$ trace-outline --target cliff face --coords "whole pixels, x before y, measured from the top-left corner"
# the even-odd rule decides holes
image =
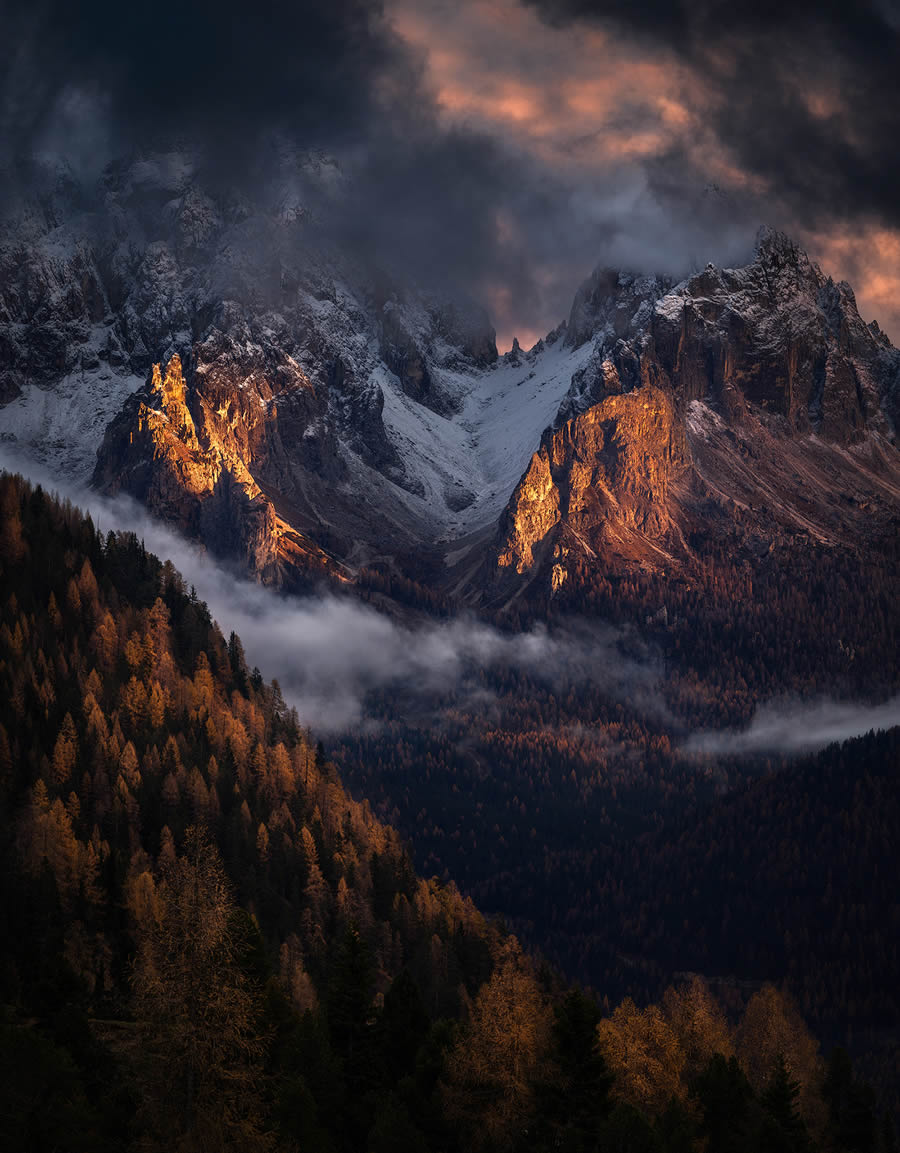
[[[544,436],[503,517],[493,553],[495,574],[539,575],[555,589],[565,582],[575,556],[586,556],[610,568],[689,564],[688,535],[742,518],[751,551],[780,534],[812,536],[820,541],[856,545],[896,523],[900,486],[900,460],[895,443],[900,355],[878,328],[861,321],[850,286],[831,282],[785,236],[762,234],[755,262],[738,270],[708,269],[672,289],[659,280],[598,272],[579,290],[569,323],[568,340],[583,344],[592,325],[594,348],[589,363],[576,374],[553,427]]]
[[[709,264],[705,271],[662,293],[660,281],[645,282],[643,292],[636,292],[634,278],[595,274],[589,285],[604,284],[610,298],[594,304],[592,312],[597,318],[594,359],[574,384],[560,414],[566,419],[612,391],[639,387],[645,374],[655,374],[686,404],[693,400],[714,401],[731,420],[750,410],[783,417],[789,432],[819,434],[830,442],[852,444],[873,431],[892,438],[897,422],[897,375],[900,370],[900,355],[874,323],[868,326],[860,319],[851,286],[828,279],[787,237],[765,232],[760,238],[756,259],[745,268],[720,270]],[[583,287],[572,313],[583,317]],[[609,316],[619,318],[612,328]]]
[[[675,416],[671,395],[650,383],[631,393],[612,396],[590,407],[582,416],[549,433],[514,494],[507,517],[503,545],[497,557],[498,567],[513,567],[520,576],[553,544],[557,570],[554,579],[564,579],[558,566],[570,540],[593,555],[603,546],[623,545],[631,533],[661,544],[679,531],[668,502],[670,482],[682,475],[690,462],[683,427]]]
[[[192,538],[199,539],[222,557],[240,560],[263,581],[296,587],[319,576],[345,580],[340,567],[329,556],[279,516],[272,501],[258,485],[246,463],[256,460],[252,445],[260,442],[260,429],[266,421],[250,419],[234,396],[217,397],[214,385],[206,394],[194,389],[189,396],[179,355],[174,355],[162,374],[160,364],[153,365],[147,386],[132,397],[106,431],[93,478],[95,484],[110,494],[125,492],[146,505],[149,510]]]
[[[89,190],[63,174],[50,180],[16,218],[0,220],[0,435],[65,479],[88,479],[108,491],[126,489],[221,553],[235,550],[267,579],[282,580],[285,541],[322,559],[311,538],[330,553],[356,564],[416,550],[434,534],[425,486],[407,452],[407,411],[426,428],[435,413],[452,414],[459,407],[459,374],[477,372],[497,359],[494,333],[483,311],[404,289],[383,270],[376,273],[330,243],[305,202],[321,203],[340,174],[324,157],[291,156],[251,204],[241,195],[207,191],[191,154],[148,154],[115,165]],[[441,478],[434,488],[445,517],[460,488]],[[175,357],[184,365],[184,398],[177,403],[164,381],[177,393]],[[153,364],[168,365],[160,390],[147,383]],[[387,421],[386,402],[402,436]]]

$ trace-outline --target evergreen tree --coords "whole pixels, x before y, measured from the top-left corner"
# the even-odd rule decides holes
[[[414,1153],[428,1153],[428,1145],[425,1137],[413,1122],[405,1105],[394,1095],[390,1095],[381,1105],[369,1134],[366,1148],[368,1153]]]
[[[408,971],[404,969],[393,982],[386,995],[378,1023],[378,1042],[385,1078],[389,1084],[394,1084],[413,1070],[418,1050],[428,1033],[429,1021],[418,987]]]
[[[655,1127],[665,1153],[694,1153],[696,1147],[693,1120],[690,1110],[683,1102],[673,1097],[664,1111],[658,1118]]]
[[[716,1053],[709,1061],[705,1069],[692,1083],[691,1092],[701,1111],[700,1133],[707,1139],[708,1153],[750,1153],[748,1133],[753,1101],[753,1092],[745,1074],[734,1057],[728,1058]]]
[[[163,1143],[173,1142],[185,1148],[201,1150],[221,1145],[239,1149],[262,1149],[265,1145],[259,1125],[259,1103],[255,1085],[262,1047],[258,1031],[259,1006],[253,988],[238,964],[246,943],[235,934],[236,912],[229,884],[216,849],[205,830],[192,826],[186,831],[184,853],[164,869],[156,894],[155,913],[137,927],[138,953],[134,971],[135,1010],[144,1036],[149,1113]]]
[[[774,1150],[783,1150],[787,1153],[802,1153],[810,1147],[809,1135],[798,1108],[800,1085],[791,1075],[783,1054],[778,1054],[769,1081],[761,1097],[761,1103],[771,1124],[765,1126],[764,1131]]]
[[[591,1149],[595,1147],[600,1128],[611,1107],[610,1094],[614,1078],[599,1048],[596,1029],[602,1014],[595,1001],[578,989],[573,989],[555,1009],[552,1034],[559,1074],[544,1087],[542,1106],[547,1118],[557,1135],[554,1144],[560,1141],[566,1149]]]
[[[370,1124],[370,1106],[367,1097],[377,1087],[379,1076],[375,1063],[373,1005],[373,964],[371,951],[355,925],[350,923],[336,952],[328,988],[326,1014],[333,1050],[341,1065],[346,1096],[342,1121],[346,1142],[350,1147],[360,1148]]]
[[[663,1153],[660,1138],[644,1114],[633,1106],[626,1103],[618,1103],[601,1129],[599,1149],[606,1153]]]
[[[470,1142],[480,1147],[501,1149],[514,1147],[532,1120],[536,1074],[546,1053],[550,1029],[549,1015],[531,968],[513,939],[506,944],[493,974],[477,995],[468,1030],[463,1033],[447,1060],[444,1096],[448,1116],[466,1131]]]
[[[823,1097],[827,1105],[829,1134],[836,1148],[847,1153],[873,1153],[877,1146],[877,1124],[874,1096],[868,1087],[861,1084],[854,1078],[850,1056],[843,1047],[836,1047],[829,1056],[823,1086]]]

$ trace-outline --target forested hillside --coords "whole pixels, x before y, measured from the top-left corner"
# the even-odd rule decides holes
[[[417,877],[401,839],[349,795],[274,683],[246,667],[238,637],[224,635],[176,572],[128,535],[102,537],[81,513],[14,477],[0,477],[0,1067],[0,1118],[11,1147],[24,1150],[449,1150],[802,1150],[893,1151],[893,1135],[841,1049],[826,1058],[789,999],[767,984],[743,1006],[720,1005],[700,979],[667,991],[657,1004],[601,1004],[572,989],[449,885]]]
[[[343,741],[337,750],[347,779],[400,828],[410,832],[424,869],[455,878],[484,910],[504,913],[519,933],[564,970],[609,996],[653,1000],[677,972],[694,971],[751,989],[766,981],[786,981],[822,1037],[851,1044],[873,1078],[896,1095],[900,1008],[896,999],[897,911],[894,864],[900,809],[898,730],[862,738],[801,759],[775,755],[747,758],[686,755],[668,725],[585,686],[556,697],[544,687],[511,676],[486,682],[496,693],[488,718],[461,704],[433,734],[395,723],[386,732]]]
[[[735,996],[766,981],[786,982],[810,1024],[823,1039],[850,1044],[871,1078],[895,1100],[900,1077],[900,1006],[895,978],[900,968],[900,914],[896,886],[896,831],[900,823],[897,769],[900,762],[900,730],[895,729],[828,748],[820,754],[796,760],[709,803],[697,805],[656,832],[600,846],[593,854],[560,854],[554,862],[554,890],[547,885],[546,871],[532,866],[517,878],[539,921],[553,907],[556,893],[577,887],[586,895],[579,906],[578,931],[562,926],[543,945],[552,956],[566,956],[570,970],[616,997],[652,998],[680,970],[703,972],[725,996]]]
[[[886,530],[874,536],[867,549],[839,549],[790,534],[777,534],[769,547],[757,542],[758,556],[740,556],[738,528],[719,537],[698,530],[691,539],[696,561],[688,578],[653,570],[619,577],[585,561],[577,564],[572,580],[551,603],[545,597],[541,610],[550,617],[571,615],[640,623],[662,649],[670,676],[666,695],[675,712],[690,726],[746,723],[759,701],[787,692],[808,696],[819,693],[856,698],[891,694],[900,686],[900,668],[895,657],[900,646],[900,620],[896,608],[900,594],[900,525],[896,516]]]

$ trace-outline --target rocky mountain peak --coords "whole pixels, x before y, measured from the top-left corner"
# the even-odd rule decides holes
[[[298,586],[326,576],[343,581],[341,569],[323,551],[279,515],[273,502],[263,491],[250,469],[255,466],[252,446],[253,424],[242,417],[240,407],[230,395],[224,404],[214,388],[204,392],[205,380],[195,374],[190,386],[185,380],[180,355],[171,356],[164,372],[154,363],[147,384],[127,401],[121,413],[108,426],[98,453],[93,483],[107,493],[126,492],[168,522],[224,558],[240,558],[261,581]]]
[[[814,267],[807,254],[787,233],[764,224],[757,232],[755,247],[755,259],[774,268],[790,266],[798,269],[802,268],[806,269]]]
[[[671,288],[673,281],[667,277],[641,275],[605,267],[598,267],[580,287],[575,296],[566,328],[566,342],[575,349],[592,339],[611,345],[617,340],[630,338],[639,332],[649,321],[654,303]]]
[[[746,520],[748,540],[802,532],[822,541],[857,540],[869,530],[863,508],[883,527],[895,514],[900,478],[896,440],[900,352],[860,318],[851,286],[832,282],[788,236],[763,229],[751,264],[734,270],[708,266],[678,285],[599,268],[577,293],[567,330],[572,344],[591,342],[591,357],[580,369],[504,513],[494,552],[496,573],[545,574],[551,591],[559,593],[578,558],[605,565],[679,568],[690,564],[689,535]]]
[[[764,229],[753,260],[743,268],[706,267],[682,282],[600,266],[578,289],[567,321],[526,353],[517,344],[500,358],[489,317],[472,302],[445,299],[367,268],[329,242],[303,204],[308,174],[250,201],[210,192],[189,156],[173,152],[137,157],[107,172],[92,202],[59,193],[48,207],[36,202],[0,242],[0,434],[70,475],[90,476],[106,492],[126,491],[222,555],[242,557],[262,579],[289,582],[304,569],[337,573],[372,565],[430,580],[448,557],[448,585],[470,579],[488,551],[505,574],[528,578],[552,555],[558,592],[574,557],[610,557],[610,563],[682,563],[704,506],[716,518],[769,504],[766,476],[780,477],[784,522],[831,539],[845,532],[849,518],[801,511],[813,488],[834,496],[838,476],[852,493],[866,488],[846,462],[890,471],[900,398],[900,356],[877,326],[861,321],[851,286],[830,280],[788,236]]]
[[[504,356],[505,362],[513,366],[517,366],[521,363],[522,355],[522,351],[517,337],[514,337],[509,351]]]
[[[817,431],[827,439],[850,444],[874,430],[893,440],[896,430],[897,379],[900,374],[900,356],[879,331],[861,321],[850,285],[833,283],[791,238],[768,228],[760,232],[753,261],[740,269],[720,269],[712,264],[674,287],[650,278],[637,279],[599,269],[575,296],[569,340],[593,340],[594,357],[576,376],[556,421],[557,427],[611,393],[640,387],[647,370],[663,374],[682,403],[704,399],[723,406],[737,420],[749,406],[784,417],[796,432]]]
[[[156,403],[165,415],[176,435],[185,440],[196,441],[196,431],[193,419],[187,403],[187,389],[182,370],[181,357],[176,353],[168,360],[164,377],[161,373],[159,364],[154,364],[151,371],[149,402],[151,406]]]

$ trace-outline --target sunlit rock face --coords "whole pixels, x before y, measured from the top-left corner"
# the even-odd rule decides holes
[[[189,399],[179,356],[174,355],[162,374],[160,365],[153,366],[147,386],[129,399],[122,413],[108,427],[99,453],[93,481],[111,496],[124,492],[145,504],[149,510],[224,558],[241,561],[263,581],[298,587],[320,576],[343,580],[340,568],[320,549],[278,516],[273,504],[257,484],[245,461],[256,459],[248,447],[254,429],[241,421],[239,407],[230,395],[223,405],[212,388],[206,395],[195,389]]]
[[[671,397],[664,391],[650,385],[627,394],[612,396],[590,407],[585,413],[548,434],[514,494],[507,514],[504,546],[497,556],[498,566],[514,566],[519,575],[534,565],[535,553],[555,527],[562,526],[586,549],[594,549],[590,541],[614,543],[620,536],[636,530],[650,540],[665,540],[673,528],[668,503],[670,477],[682,475],[689,461],[683,427],[675,421]]]
[[[861,321],[850,286],[832,282],[786,237],[765,231],[760,237],[756,259],[744,269],[720,270],[711,266],[674,288],[659,280],[599,271],[578,291],[566,338],[575,345],[593,340],[592,359],[575,375],[552,428],[546,432],[503,517],[493,556],[497,576],[544,574],[551,591],[561,588],[576,557],[607,566],[677,567],[690,561],[689,534],[741,521],[754,541],[787,532],[833,543],[856,543],[888,528],[897,514],[900,480],[896,436],[900,355],[878,328]]]

